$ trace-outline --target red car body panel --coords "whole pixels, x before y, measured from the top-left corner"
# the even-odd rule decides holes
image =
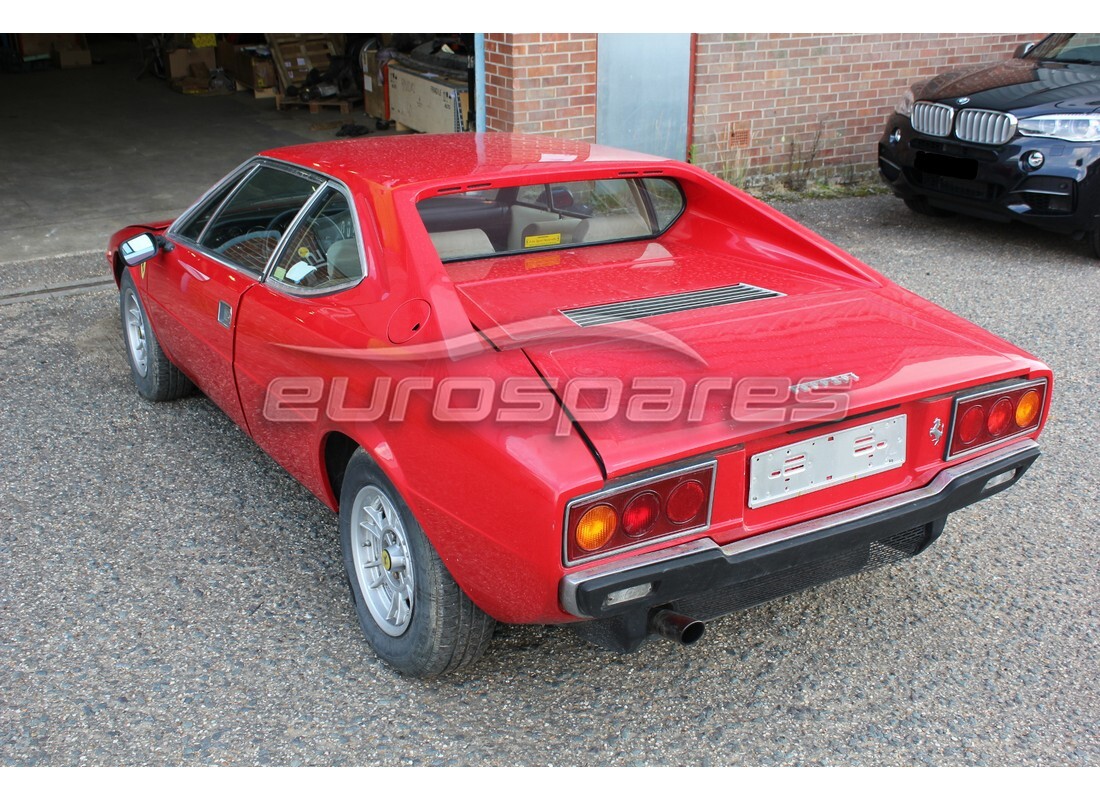
[[[935,420],[950,420],[954,392],[1008,378],[1047,378],[1052,373],[1032,355],[913,295],[772,209],[693,167],[678,162],[554,139],[490,134],[396,137],[382,141],[345,141],[279,149],[263,154],[342,181],[353,196],[369,274],[353,288],[322,296],[291,295],[196,254],[180,240],[135,272],[157,335],[172,359],[278,462],[330,507],[337,505],[325,456],[331,436],[345,437],[368,451],[404,497],[459,586],[489,615],[505,623],[563,623],[577,619],[560,605],[559,583],[574,567],[563,564],[564,511],[570,500],[646,469],[706,458],[717,461],[711,529],[684,537],[723,544],[925,485],[945,466],[944,444],[928,437]],[[729,390],[708,394],[702,419],[638,424],[623,420],[587,421],[559,436],[557,415],[539,422],[442,422],[434,419],[432,393],[411,390],[400,422],[370,414],[378,380],[484,378],[499,386],[509,379],[557,381],[558,388],[577,377],[616,377],[630,387],[636,379],[676,376],[692,387],[705,378],[781,378],[793,383],[847,373],[855,374],[843,419],[793,422],[790,418],[731,419]],[[674,177],[684,190],[687,211],[666,233],[652,240],[587,246],[442,265],[416,209],[418,199],[477,188],[637,175]],[[902,413],[907,414],[909,452],[905,466],[754,510],[746,504],[748,462],[753,455],[790,442]],[[577,337],[577,328],[558,313],[564,309],[739,283],[782,292],[782,297],[644,319],[648,340]],[[271,386],[288,377],[318,387],[281,406],[290,417],[271,420]],[[387,358],[414,348],[435,346],[436,357]],[[217,323],[218,302],[232,305],[231,327]],[[630,556],[661,550],[684,540],[643,545]],[[127,228],[111,240],[109,260],[120,241],[146,228]],[[547,388],[539,399],[556,409],[560,398]],[[525,323],[549,319],[532,340]],[[772,403],[771,410],[789,413],[791,403]]]

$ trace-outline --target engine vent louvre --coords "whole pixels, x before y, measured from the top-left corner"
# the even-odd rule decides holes
[[[783,293],[746,284],[740,283],[734,285],[641,299],[565,310],[560,312],[580,327],[587,327],[655,316],[689,310],[735,304],[755,300],[782,297]]]

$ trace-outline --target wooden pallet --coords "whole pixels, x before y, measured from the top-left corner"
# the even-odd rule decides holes
[[[281,94],[275,94],[276,110],[281,110],[286,107],[308,107],[311,114],[318,114],[322,108],[338,108],[341,114],[349,114],[352,108],[362,102],[358,97],[344,98],[324,98],[306,101],[295,98],[285,97]]]

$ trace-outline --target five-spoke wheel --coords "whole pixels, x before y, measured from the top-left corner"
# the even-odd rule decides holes
[[[340,536],[350,591],[362,631],[375,652],[398,671],[415,676],[432,676],[460,669],[474,663],[488,646],[496,623],[479,609],[454,581],[398,490],[364,450],[358,450],[347,463],[340,494]]]
[[[415,581],[411,555],[404,525],[398,512],[389,496],[377,486],[368,485],[361,488],[355,498],[351,514],[352,538],[352,555],[355,568],[355,576],[367,606],[374,620],[385,633],[391,636],[399,636],[407,629],[413,613]]]
[[[155,401],[174,400],[187,394],[194,388],[190,381],[166,356],[158,343],[139,293],[129,270],[123,269],[120,279],[120,293],[119,300],[122,331],[127,358],[135,385],[139,394],[147,399]]]

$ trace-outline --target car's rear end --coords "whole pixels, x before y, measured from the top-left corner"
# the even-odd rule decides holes
[[[949,513],[1012,486],[1038,456],[1036,438],[1050,408],[1051,374],[1041,362],[997,337],[901,289],[750,199],[719,210],[711,190],[679,174],[687,209],[660,235],[599,242],[590,247],[559,245],[495,252],[492,236],[478,236],[478,252],[443,257],[471,324],[498,350],[522,350],[561,408],[560,434],[582,437],[600,471],[587,485],[566,487],[559,498],[560,532],[558,603],[586,636],[608,647],[629,652],[655,633],[689,643],[700,635],[704,621],[849,574],[916,555],[939,536]]]
[[[681,463],[571,501],[566,512],[566,554],[584,555],[561,583],[561,603],[572,615],[593,620],[582,627],[591,638],[616,649],[631,650],[659,628],[658,612],[668,609],[685,616],[674,637],[692,636],[691,620],[708,620],[847,575],[915,556],[942,533],[948,514],[1005,489],[1017,481],[1040,453],[1035,441],[1050,390],[1049,375],[1040,372],[918,399],[822,425],[791,429]],[[600,524],[614,528],[606,546],[621,557],[606,558],[602,547],[584,550],[600,538],[591,529]],[[682,539],[647,521],[683,520]],[[649,536],[666,538],[667,548],[641,549]]]
[[[777,294],[730,305],[661,313],[639,321],[691,351],[695,357],[661,347],[643,354],[635,340],[528,346],[525,351],[538,371],[553,382],[607,476],[596,488],[565,499],[560,602],[574,616],[601,621],[584,626],[593,639],[628,650],[663,624],[655,613],[668,608],[702,621],[845,575],[918,554],[940,534],[949,513],[1011,486],[1038,456],[1036,438],[1048,408],[1051,374],[1040,362],[897,288],[834,284],[827,288],[757,267],[754,277]],[[661,309],[688,291],[653,299]]]

